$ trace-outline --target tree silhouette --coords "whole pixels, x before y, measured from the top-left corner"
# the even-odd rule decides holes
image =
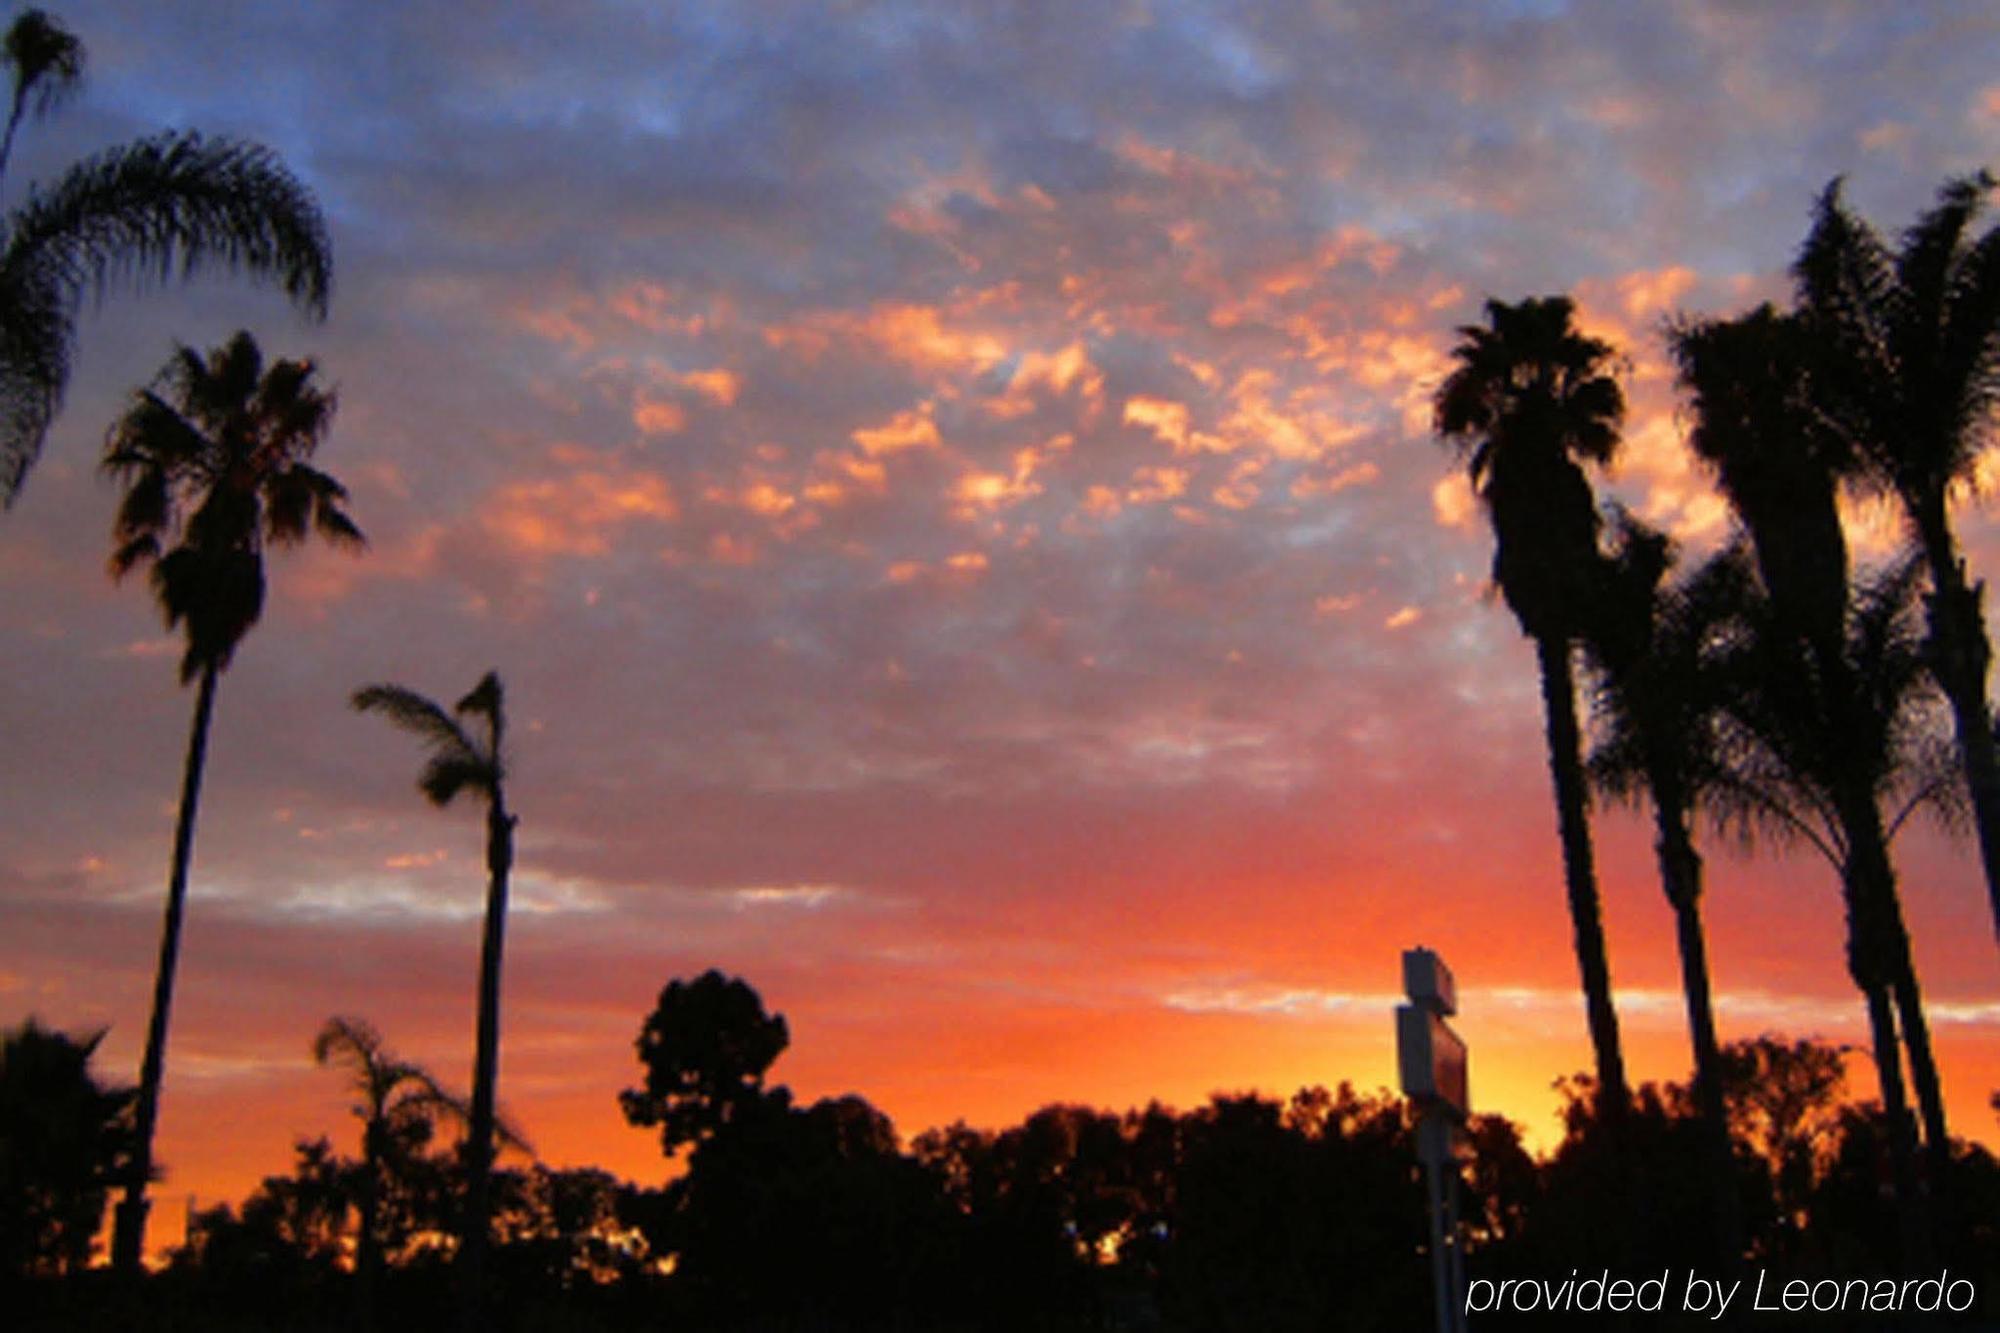
[[[1953,486],[1971,480],[2000,405],[2000,225],[1974,240],[1968,233],[1996,183],[1985,172],[1945,182],[1934,207],[1917,219],[1895,251],[1844,203],[1838,177],[1824,191],[1794,269],[1802,318],[1826,364],[1821,393],[1839,412],[1873,481],[1895,494],[1924,555],[1930,576],[1928,663],[1951,706],[1995,923],[2000,936],[2000,768],[1987,696],[1991,651],[1981,607],[1984,585],[1970,581],[1948,512]]]
[[[1849,970],[1867,1001],[1872,1043],[1907,1222],[1905,1244],[1911,1263],[1929,1244],[1901,1073],[1898,1021],[1935,1167],[1948,1167],[1948,1147],[1939,1082],[1898,898],[1889,844],[1902,824],[1925,801],[1948,796],[1953,786],[1939,777],[1943,758],[1923,742],[1921,685],[1925,684],[1914,617],[1915,564],[1907,560],[1858,588],[1841,678],[1864,682],[1866,707],[1844,707],[1839,730],[1830,727],[1820,692],[1801,682],[1801,666],[1825,670],[1823,659],[1804,659],[1785,638],[1767,604],[1752,602],[1747,632],[1732,645],[1729,762],[1737,779],[1715,803],[1739,827],[1814,846],[1838,871],[1847,913]],[[1892,816],[1883,811],[1892,800],[1901,804]]]
[[[39,117],[48,115],[73,96],[81,86],[87,57],[80,40],[44,11],[30,8],[16,17],[0,47],[11,78],[12,94],[4,135],[0,135],[0,180],[4,176],[19,125],[30,111]]]
[[[257,145],[181,132],[157,135],[103,151],[76,163],[49,188],[34,188],[0,224],[0,501],[10,505],[39,453],[68,384],[77,312],[86,293],[103,293],[132,278],[185,276],[214,265],[275,282],[310,315],[324,316],[330,284],[331,252],[323,218],[310,192],[267,150]],[[3,46],[12,81],[10,115],[0,146],[1,175],[23,115],[51,111],[75,88],[86,60],[78,39],[42,11],[29,9],[13,20]]]
[[[1739,562],[1713,560],[1676,584],[1666,582],[1674,557],[1671,541],[1620,508],[1614,513],[1614,540],[1601,596],[1594,606],[1583,641],[1595,670],[1592,710],[1600,736],[1587,765],[1595,787],[1618,799],[1648,798],[1654,815],[1656,857],[1664,892],[1673,911],[1695,1071],[1694,1093],[1709,1139],[1719,1238],[1731,1263],[1741,1255],[1742,1229],[1737,1212],[1702,914],[1703,866],[1693,838],[1694,815],[1726,777],[1717,723],[1726,695],[1712,656],[1718,629],[1738,614],[1743,593]]]
[[[746,982],[709,969],[691,982],[673,980],[660,992],[656,1008],[644,1022],[635,1046],[646,1074],[643,1087],[620,1092],[619,1101],[625,1117],[634,1127],[658,1127],[663,1154],[672,1157],[687,1147],[697,1147],[743,1117],[765,1097],[764,1075],[790,1042],[785,1017],[767,1014],[756,991]]]
[[[388,1050],[376,1029],[364,1020],[338,1016],[328,1019],[311,1044],[316,1064],[343,1067],[349,1074],[349,1087],[358,1099],[352,1109],[362,1123],[362,1158],[354,1192],[358,1217],[355,1267],[359,1285],[360,1325],[372,1327],[381,1263],[380,1204],[414,1157],[428,1144],[436,1119],[469,1120],[469,1111],[463,1100],[447,1093],[424,1067],[400,1059]]]
[[[426,697],[396,684],[377,684],[357,690],[350,701],[357,710],[378,712],[424,741],[430,753],[416,786],[435,806],[446,807],[463,790],[484,798],[487,808],[486,856],[489,879],[482,936],[473,1088],[467,1143],[468,1195],[461,1254],[467,1299],[461,1313],[468,1323],[476,1322],[484,1294],[483,1274],[491,1216],[491,1179],[495,1142],[501,984],[505,924],[516,821],[505,800],[504,691],[498,675],[490,671],[450,712]],[[459,719],[476,724],[471,731]]]
[[[152,588],[169,627],[181,627],[187,644],[180,663],[181,682],[199,681],[177,819],[160,953],[137,1102],[136,1147],[115,1233],[114,1265],[135,1273],[142,1255],[151,1154],[201,782],[218,678],[261,613],[265,595],[264,548],[298,545],[315,534],[337,546],[359,550],[364,539],[345,511],[347,492],[334,478],[309,464],[332,424],[335,396],[317,385],[310,360],[281,360],[268,365],[247,331],[204,356],[182,345],[151,387],[140,391],[108,435],[102,469],[125,486],[113,530],[112,574],[119,578],[141,564],[150,564]]]
[[[1496,535],[1493,580],[1537,651],[1568,901],[1601,1094],[1610,1105],[1624,1100],[1627,1090],[1587,816],[1587,796],[1576,713],[1572,649],[1597,590],[1599,517],[1581,462],[1606,463],[1616,451],[1624,396],[1608,371],[1613,355],[1610,345],[1575,330],[1570,298],[1556,295],[1512,304],[1489,300],[1486,326],[1461,326],[1453,370],[1434,394],[1436,432],[1460,449]]]
[[[101,1031],[79,1040],[45,1029],[33,1018],[0,1035],[0,1276],[51,1276],[78,1271],[87,1264],[111,1186],[117,1180],[130,1148],[132,1090],[105,1087],[90,1072],[89,1065],[104,1035]]]
[[[1814,842],[1840,869],[1847,910],[1850,972],[1869,1000],[1877,1056],[1887,1050],[1883,1099],[1897,1134],[1905,1131],[1890,1005],[1898,1011],[1928,1135],[1937,1153],[1946,1150],[1942,1098],[1896,889],[1881,803],[1911,771],[1912,709],[1917,706],[1921,664],[1895,591],[1912,592],[1907,574],[1880,582],[1871,598],[1851,599],[1848,550],[1837,507],[1840,482],[1859,466],[1804,323],[1765,306],[1733,320],[1687,323],[1672,331],[1671,344],[1694,409],[1693,450],[1714,468],[1720,487],[1749,534],[1761,591],[1739,670],[1740,713],[1758,771],[1735,787],[1745,813],[1777,829],[1817,827]],[[1949,790],[1927,779],[1918,785],[1925,796],[1944,796]]]

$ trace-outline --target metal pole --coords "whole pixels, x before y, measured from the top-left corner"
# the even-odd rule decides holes
[[[1419,1145],[1426,1175],[1429,1209],[1431,1262],[1438,1333],[1456,1333],[1458,1321],[1451,1294],[1453,1286],[1446,1246],[1445,1204],[1441,1180],[1441,1169],[1437,1147],[1437,1111],[1426,1111],[1418,1127]]]
[[[1446,1216],[1449,1235],[1449,1285],[1454,1326],[1459,1333],[1466,1333],[1469,1320],[1467,1310],[1464,1241],[1461,1219],[1461,1179],[1456,1158],[1450,1157],[1451,1167],[1445,1187]]]

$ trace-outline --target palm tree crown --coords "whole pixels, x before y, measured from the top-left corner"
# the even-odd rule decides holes
[[[1528,634],[1573,636],[1593,564],[1599,522],[1591,487],[1579,464],[1608,462],[1616,452],[1624,406],[1622,390],[1606,369],[1614,357],[1610,345],[1575,330],[1573,301],[1564,295],[1512,303],[1487,302],[1488,325],[1461,326],[1454,369],[1436,393],[1433,413],[1437,432],[1465,452],[1470,480],[1488,509],[1496,533],[1493,579]]]
[[[184,626],[188,642],[180,670],[185,681],[209,666],[226,667],[236,646],[261,615],[265,584],[261,558],[265,545],[296,545],[315,533],[338,546],[359,549],[364,539],[346,512],[347,490],[309,462],[331,426],[336,398],[314,383],[315,366],[309,360],[280,360],[267,368],[252,335],[242,332],[206,356],[181,347],[153,386],[141,392],[108,436],[103,468],[126,487],[115,519],[111,570],[120,577],[141,563],[152,563],[154,589],[169,626]]]
[[[418,692],[393,684],[375,684],[356,691],[351,701],[357,710],[382,712],[396,725],[426,741],[430,753],[417,781],[418,788],[435,806],[446,807],[461,791],[469,789],[490,801],[499,796],[506,772],[500,746],[503,725],[501,684],[496,674],[490,672],[449,712]],[[487,720],[487,736],[478,739],[453,715],[481,717]]]
[[[17,128],[26,115],[47,116],[81,88],[87,57],[81,42],[57,21],[40,9],[28,9],[18,16],[8,31],[0,49],[12,77],[12,96],[4,137],[0,137],[0,178],[4,176]]]

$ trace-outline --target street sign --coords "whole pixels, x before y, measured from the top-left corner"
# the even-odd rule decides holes
[[[1404,1005],[1397,1008],[1398,1055],[1403,1094],[1424,1106],[1440,1105],[1461,1120],[1469,1114],[1466,1045],[1436,1012],[1413,1005]]]
[[[1465,1333],[1463,1243],[1459,1225],[1457,1148],[1469,1110],[1465,1044],[1444,1020],[1456,1012],[1456,986],[1450,971],[1433,951],[1417,947],[1402,954],[1404,985],[1410,1002],[1396,1008],[1399,1073],[1402,1089],[1417,1107],[1416,1146],[1425,1170],[1431,1232],[1430,1246],[1438,1333]]]

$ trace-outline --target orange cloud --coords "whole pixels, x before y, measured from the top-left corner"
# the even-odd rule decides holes
[[[927,401],[920,409],[898,412],[889,422],[877,427],[855,429],[850,437],[871,458],[917,448],[935,449],[941,447],[941,438],[931,414],[931,406]]]
[[[676,402],[670,399],[653,397],[643,392],[636,395],[632,416],[633,424],[645,435],[674,434],[686,429],[686,411]]]
[[[603,461],[577,466],[596,457],[580,449],[553,450],[555,459],[570,466],[561,476],[507,484],[491,497],[485,507],[482,524],[507,547],[529,556],[594,556],[606,553],[617,530],[632,523],[668,523],[678,516],[678,506],[665,479],[653,473],[622,470]]]
[[[1456,529],[1471,529],[1478,504],[1470,482],[1461,471],[1453,470],[1433,485],[1431,495],[1434,517],[1441,527]]]

